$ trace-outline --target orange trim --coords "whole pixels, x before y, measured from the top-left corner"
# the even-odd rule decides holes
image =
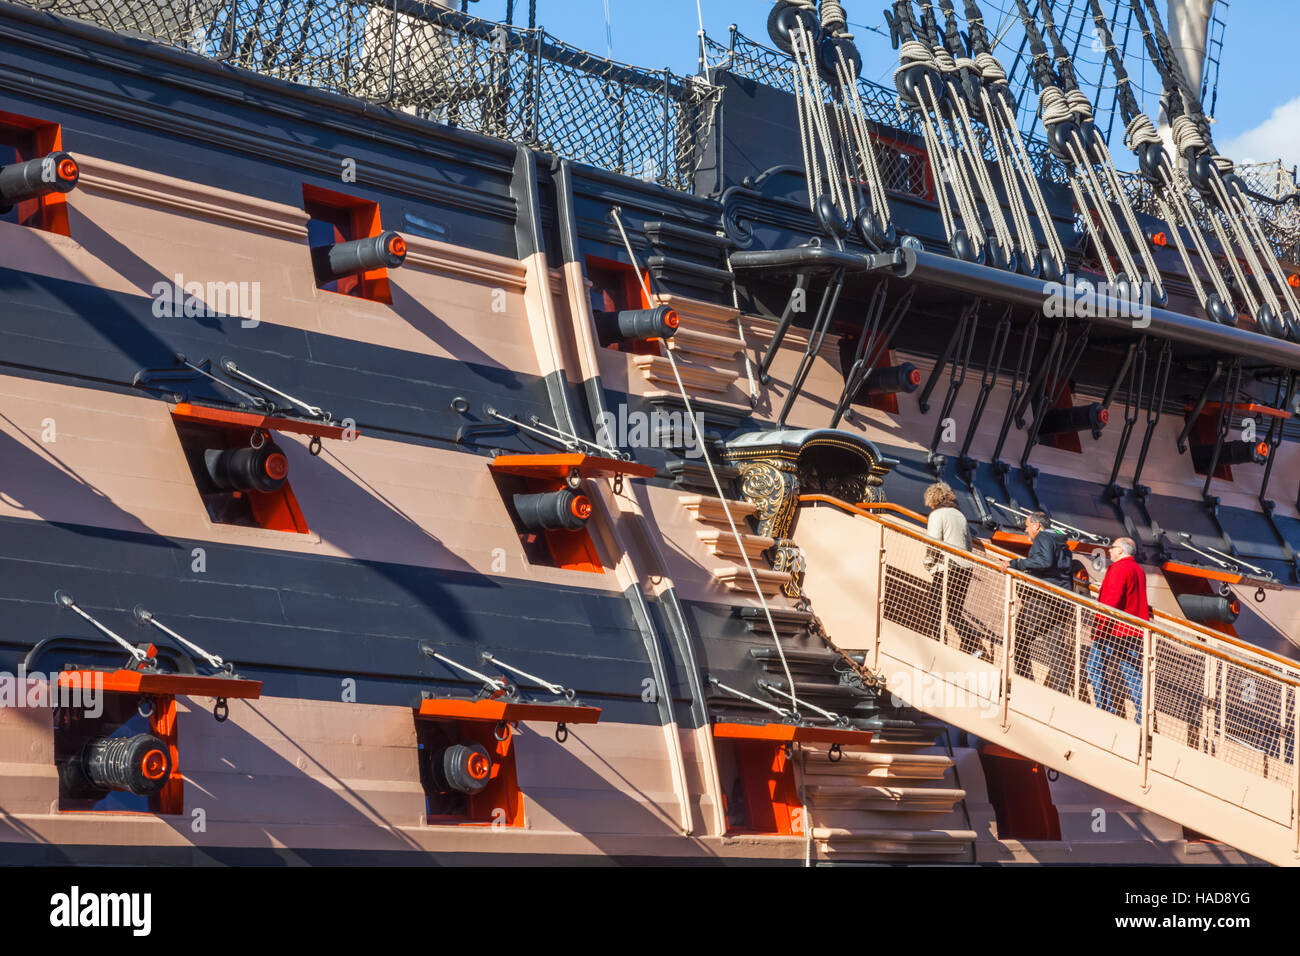
[[[1027,534],[1020,532],[1012,532],[1001,530],[995,530],[992,535],[992,540],[1007,543],[1026,546],[1030,546],[1031,542]],[[1087,546],[1078,540],[1066,538],[1067,546],[1071,552],[1078,550],[1080,546]]]
[[[290,485],[286,483],[274,492],[266,492],[250,491],[245,493],[255,521],[264,529],[292,533],[308,534],[310,530],[303,513]]]
[[[834,744],[865,745],[871,742],[872,732],[855,729],[803,726],[788,724],[768,723],[760,725],[720,722],[713,725],[714,738],[748,740],[762,740],[776,742],[796,742],[800,743],[821,742]]]
[[[1285,419],[1290,419],[1293,415],[1288,411],[1254,403],[1233,403],[1231,412],[1238,413],[1260,415],[1266,417]],[[1218,412],[1223,406],[1223,402],[1208,402],[1203,406],[1202,415]],[[1189,414],[1193,406],[1189,403],[1185,408]]]
[[[566,479],[573,469],[577,469],[582,478],[588,478],[621,474],[644,478],[653,477],[658,471],[652,466],[610,458],[573,453],[517,455],[501,455],[490,462],[489,467],[494,471],[532,478]]]
[[[178,712],[175,696],[166,695],[153,696],[153,710],[150,717],[150,731],[167,743],[171,762],[171,773],[161,791],[150,799],[150,809],[159,814],[180,814],[184,812],[183,795],[183,778],[180,771]]]
[[[891,511],[909,518],[921,524],[927,524],[926,518],[915,511],[893,503],[885,502],[862,502],[852,506],[864,511]],[[829,503],[840,500],[822,495],[802,495],[798,500],[812,502],[823,501]]]
[[[496,699],[469,700],[453,698],[431,698],[422,700],[416,714],[420,718],[470,720],[512,723],[519,720],[528,720],[572,724],[596,724],[599,720],[602,708],[576,705],[521,702],[512,702]]]
[[[270,416],[254,413],[197,405],[181,402],[172,409],[172,416],[182,420],[207,424],[245,427],[306,435],[316,437],[342,440],[345,430],[343,426],[326,425],[318,422]]]
[[[103,689],[108,692],[170,696],[196,696],[235,699],[259,699],[262,681],[233,678],[183,674],[159,674],[120,669],[112,672],[91,670],[63,671],[58,674],[58,686],[63,687],[74,686],[74,676],[83,688],[88,681],[101,680]]]
[[[1163,571],[1211,581],[1223,582],[1231,584],[1243,584],[1261,587],[1267,590],[1285,590],[1285,586],[1274,580],[1255,578],[1245,574],[1187,564],[1175,561],[1167,561],[1160,566]]]

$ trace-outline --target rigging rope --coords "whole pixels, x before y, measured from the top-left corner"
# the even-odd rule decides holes
[[[664,347],[664,351],[669,359],[677,385],[700,450],[739,552],[758,598],[780,659],[786,679],[791,708],[797,720],[799,716],[799,702],[795,694],[795,686],[789,665],[769,607],[750,560],[731,510],[729,499],[724,493],[712,461],[706,437],[700,431],[690,399],[684,387],[672,348]],[[637,259],[617,209],[612,209],[611,214],[617,226],[625,248],[636,273],[647,302],[654,302],[646,276],[637,265]]]
[[[917,29],[910,10],[910,0],[894,0],[895,22],[900,38],[899,65],[893,72],[901,117],[904,103],[916,113],[932,167],[939,173],[934,177],[936,196],[946,237],[952,250],[960,258],[982,262],[986,240],[974,195],[963,165],[953,153],[961,150],[961,138],[953,127],[951,114],[946,115],[940,108],[940,99],[933,80],[941,74],[933,49],[917,38]],[[969,228],[959,227],[951,209],[955,203],[961,219]]]
[[[1197,93],[1192,89],[1171,44],[1159,14],[1151,0],[1130,0],[1130,6],[1139,24],[1150,58],[1162,76],[1174,143],[1185,164],[1190,181],[1215,207],[1207,218],[1222,247],[1233,278],[1257,326],[1270,335],[1290,334],[1300,338],[1300,301],[1290,287],[1241,181],[1234,173],[1233,161],[1217,153]],[[1255,281],[1253,289],[1232,246],[1236,244]]]
[[[1132,299],[1137,291],[1135,284],[1144,279],[1136,258],[1141,258],[1146,277],[1159,301],[1165,298],[1162,280],[1137,226],[1136,217],[1123,190],[1106,145],[1091,124],[1091,103],[1078,87],[1068,55],[1055,28],[1048,5],[1040,3],[1045,28],[1053,45],[1058,73],[1052,71],[1052,59],[1025,0],[1015,0],[1031,51],[1034,77],[1039,90],[1040,115],[1056,152],[1067,161],[1071,189],[1085,226],[1109,283],[1118,284],[1122,278],[1130,286],[1120,294]],[[1128,233],[1121,229],[1113,211],[1118,208]],[[1119,273],[1109,261],[1112,254],[1119,266]]]

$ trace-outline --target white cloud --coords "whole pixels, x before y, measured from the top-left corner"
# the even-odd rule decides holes
[[[1255,127],[1230,140],[1218,144],[1220,153],[1238,163],[1282,161],[1288,168],[1300,162],[1300,96],[1276,107],[1268,118]]]

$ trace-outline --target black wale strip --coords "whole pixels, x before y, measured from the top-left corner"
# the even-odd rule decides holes
[[[456,661],[478,668],[481,650],[547,679],[576,689],[582,698],[616,707],[621,721],[658,723],[656,707],[640,698],[644,679],[651,673],[639,632],[624,595],[465,571],[300,554],[25,519],[0,519],[0,615],[7,623],[0,641],[0,666],[12,671],[36,643],[53,638],[91,640],[105,649],[95,656],[57,646],[32,663],[35,669],[57,669],[70,662],[117,667],[125,656],[80,619],[54,605],[56,589],[70,591],[82,608],[128,639],[171,644],[164,636],[135,628],[129,610],[140,604],[186,638],[238,664],[241,674],[266,680],[265,695],[339,700],[342,677],[355,678],[358,702],[412,706],[422,690],[463,694],[477,689],[465,676],[420,653],[419,644],[428,642]],[[674,665],[668,693],[678,696],[686,682]],[[204,571],[194,571],[193,548],[204,548]]]

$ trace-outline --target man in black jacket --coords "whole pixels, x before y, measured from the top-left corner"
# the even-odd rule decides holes
[[[1031,642],[1047,635],[1050,666],[1047,687],[1068,694],[1074,682],[1074,608],[1067,602],[1054,597],[1042,590],[1018,584],[1016,589],[1020,608],[1016,616],[1014,664],[1017,676],[1033,680],[1030,658]],[[1034,512],[1026,518],[1025,529],[1032,544],[1026,557],[1009,561],[1009,567],[1066,590],[1070,590],[1072,581],[1072,557],[1064,536],[1051,529],[1051,519],[1043,512]]]

